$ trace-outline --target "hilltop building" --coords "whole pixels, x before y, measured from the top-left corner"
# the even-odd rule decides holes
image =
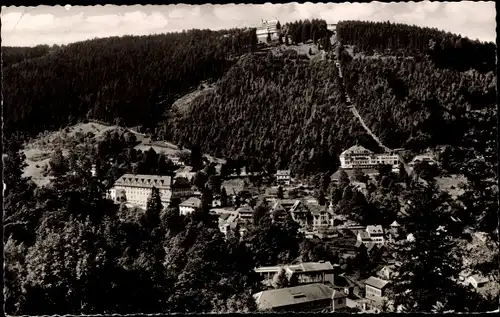
[[[171,200],[177,198],[181,199],[185,197],[189,197],[193,194],[191,186],[187,180],[180,178],[173,179],[171,176],[145,175],[124,174],[118,179],[108,193],[108,198],[109,198],[116,202],[125,202],[141,208],[146,208],[148,197],[149,199],[153,187],[157,188],[160,193],[162,204],[166,207],[169,205]]]
[[[279,22],[277,18],[276,19],[268,21],[262,20],[261,24],[256,28],[256,33],[259,43],[266,43],[268,38],[268,34],[271,37],[271,41],[278,40],[279,38]]]
[[[397,171],[399,168],[399,157],[397,154],[393,154],[387,153],[377,154],[361,146],[355,145],[344,151],[340,155],[341,169],[352,169],[356,168],[363,169],[373,169],[377,168],[380,164],[392,166],[393,171]]]

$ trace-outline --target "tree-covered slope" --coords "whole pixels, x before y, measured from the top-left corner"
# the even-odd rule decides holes
[[[215,91],[193,101],[189,110],[182,113],[173,113],[171,119],[159,131],[161,137],[170,137],[175,141],[186,145],[199,144],[204,150],[215,154],[233,158],[242,157],[247,161],[254,161],[255,168],[263,168],[270,170],[292,166],[296,173],[308,173],[319,170],[332,170],[336,168],[337,156],[343,149],[346,144],[351,144],[359,140],[372,147],[371,140],[346,109],[342,106],[337,71],[333,63],[325,61],[310,64],[281,57],[273,57],[270,53],[267,57],[245,56],[218,82]]]
[[[125,124],[134,125],[140,124],[149,125],[156,123],[157,117],[163,113],[177,95],[184,93],[204,79],[219,77],[230,65],[230,60],[242,52],[249,52],[254,48],[256,41],[255,32],[251,30],[232,30],[226,31],[195,30],[186,32],[147,36],[126,36],[92,40],[70,44],[50,54],[34,59],[28,59],[16,64],[3,68],[4,82],[3,86],[5,127],[6,131],[40,132],[46,129],[52,130],[81,119],[90,118],[112,122],[118,118]]]
[[[377,59],[355,58],[344,66],[344,75],[348,91],[364,120],[374,133],[380,137],[383,143],[392,148],[406,147],[410,149],[421,150],[427,146],[444,145],[460,146],[470,126],[470,112],[488,109],[496,106],[496,75],[492,72],[482,74],[476,71],[461,72],[451,69],[439,69],[428,58],[381,58]]]
[[[430,56],[437,66],[446,68],[450,67],[460,70],[467,70],[472,68],[482,72],[494,71],[496,67],[496,45],[492,43],[486,43],[466,38],[447,32],[441,31],[435,28],[418,27],[404,24],[385,22],[342,21],[337,24],[337,35],[342,44],[354,46],[354,52],[361,51],[369,53],[380,53],[389,52],[394,55],[398,53],[405,56],[426,55]]]

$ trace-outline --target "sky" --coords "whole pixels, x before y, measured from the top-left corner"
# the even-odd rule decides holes
[[[154,5],[142,6],[70,6],[2,7],[1,23],[2,46],[34,46],[40,44],[65,44],[95,38],[126,35],[141,35],[180,31],[197,28],[217,30],[238,27],[253,27],[258,25],[262,19],[271,19],[278,18],[282,24],[291,21],[316,18],[324,19],[329,23],[335,23],[340,20],[354,20],[387,21],[433,27],[483,41],[496,41],[496,11],[494,2],[432,2],[417,2],[385,3],[378,2],[329,4],[303,3],[275,4],[267,3],[262,5],[242,4],[210,5],[187,5],[183,4],[158,6]]]

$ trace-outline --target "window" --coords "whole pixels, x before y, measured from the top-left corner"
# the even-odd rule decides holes
[[[342,304],[342,299],[338,299],[337,302],[338,304]]]

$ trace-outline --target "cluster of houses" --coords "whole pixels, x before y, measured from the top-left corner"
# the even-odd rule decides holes
[[[255,268],[255,272],[260,275],[265,286],[271,288],[272,282],[276,275],[284,273],[288,281],[293,281],[294,286],[281,288],[264,290],[253,295],[259,311],[283,312],[287,311],[308,312],[346,312],[350,310],[366,312],[380,312],[387,301],[386,294],[387,287],[390,286],[390,278],[392,278],[393,266],[389,265],[384,266],[377,272],[377,276],[372,276],[365,280],[356,280],[343,273],[339,265],[323,261]]]

